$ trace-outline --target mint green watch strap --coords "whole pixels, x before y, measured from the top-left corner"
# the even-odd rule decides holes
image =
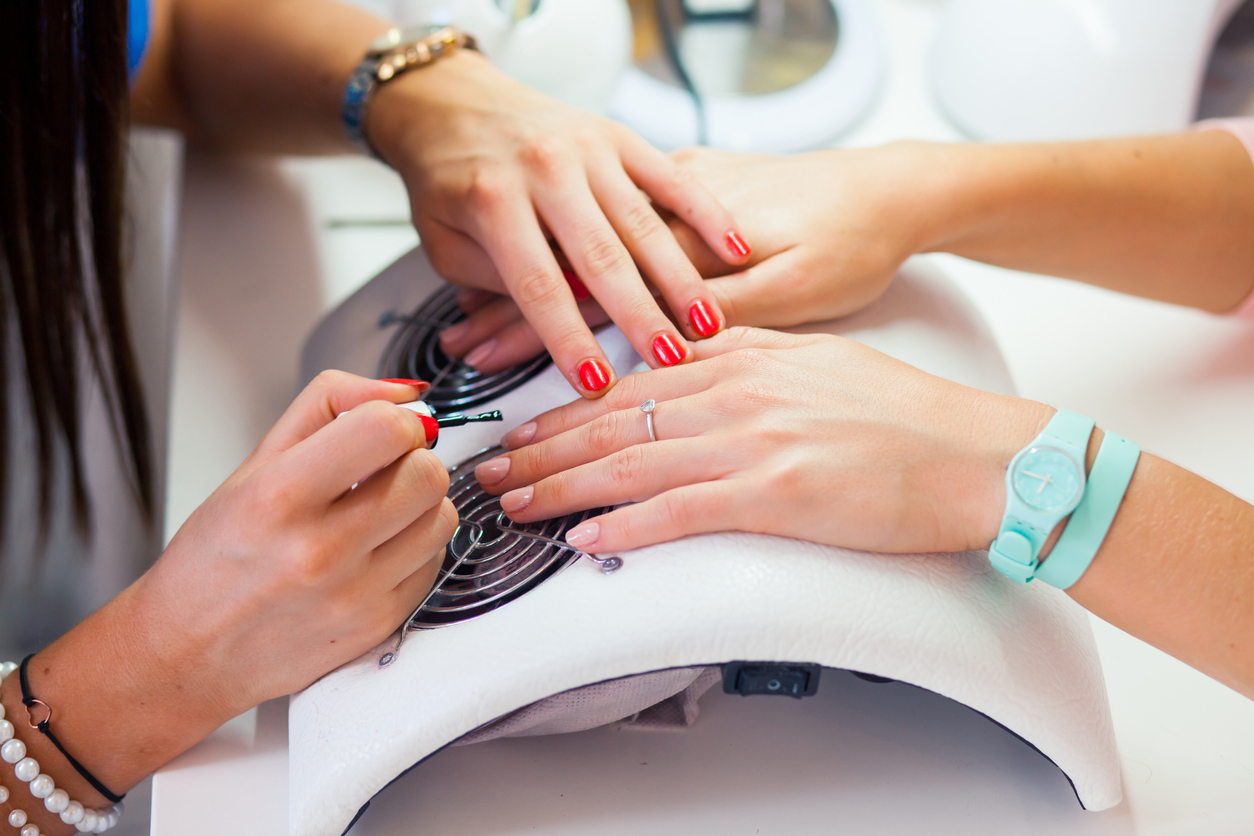
[[[1125,494],[1139,460],[1140,448],[1134,443],[1113,433],[1106,433],[1088,478],[1084,495],[1059,539],[1045,561],[1036,570],[1035,577],[1059,589],[1067,589],[1084,574],[1102,545]]]

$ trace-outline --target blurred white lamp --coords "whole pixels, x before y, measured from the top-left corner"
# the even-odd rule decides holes
[[[933,45],[930,64],[933,87],[942,108],[961,130],[976,138],[1002,141],[1094,137],[1182,130],[1193,118],[1209,56],[1218,35],[1242,0],[954,0],[946,10]]]

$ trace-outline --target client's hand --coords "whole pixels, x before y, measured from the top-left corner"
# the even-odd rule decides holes
[[[932,163],[934,147],[920,143],[896,143],[882,148],[826,151],[790,157],[747,155],[707,149],[688,149],[673,155],[733,213],[755,248],[744,270],[728,264],[682,219],[667,215],[673,233],[706,281],[705,286],[731,325],[784,326],[829,319],[856,311],[880,296],[906,257],[937,244],[944,213],[935,212],[936,201],[922,199],[932,183],[943,182],[943,165]],[[477,344],[492,339],[494,369],[535,356],[544,346],[509,299],[491,300],[477,293],[463,299],[471,319],[447,341],[458,351],[473,351]],[[610,317],[591,300],[580,306],[590,325],[604,324]]]
[[[458,517],[445,495],[449,476],[427,445],[421,417],[391,404],[413,400],[421,387],[365,379],[328,371],[311,383],[239,468],[183,525],[153,568],[109,604],[34,657],[30,667],[32,691],[55,710],[53,725],[59,740],[111,790],[121,792],[232,717],[265,700],[294,692],[381,642],[404,621],[429,590]],[[76,800],[104,803],[40,734],[24,736],[31,753]],[[14,678],[5,681],[4,704],[14,717],[24,716]],[[65,826],[52,819],[34,819],[45,833],[58,833]]]
[[[697,273],[652,204],[681,216],[725,263],[743,264],[749,252],[731,216],[690,173],[621,125],[570,107],[510,80],[475,53],[463,51],[382,87],[372,107],[367,128],[379,153],[405,177],[419,234],[436,270],[455,283],[510,294],[526,317],[537,348],[547,347],[567,379],[583,396],[600,396],[612,382],[614,373],[576,305],[591,296],[614,318],[638,352],[655,367],[680,363],[691,356],[687,340],[707,337],[721,327],[722,317]],[[510,343],[451,332],[443,338],[443,349],[459,357],[474,348],[467,361],[479,370],[492,371],[516,361],[497,357]],[[655,302],[641,274],[660,290],[664,303]],[[568,263],[560,263],[549,240],[558,245]],[[673,311],[677,326],[662,310]]]
[[[479,466],[475,475],[517,522],[545,519],[580,509],[636,502],[580,525],[568,534],[568,542],[589,553],[625,550],[697,533],[730,530],[777,534],[853,548],[890,552],[949,551],[987,547],[996,535],[1004,502],[1004,466],[1046,423],[1052,410],[1041,404],[981,392],[927,374],[855,342],[832,336],[798,336],[738,327],[699,345],[697,363],[625,377],[604,400],[564,405],[510,432],[503,441],[512,451]],[[649,442],[645,415],[637,407],[647,399],[655,399],[656,442]]]

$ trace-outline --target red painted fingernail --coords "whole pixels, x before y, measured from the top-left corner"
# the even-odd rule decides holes
[[[727,233],[725,239],[729,250],[735,257],[745,257],[751,255],[751,249],[738,232],[732,230]]]
[[[429,447],[433,446],[433,442],[437,439],[439,432],[439,425],[435,418],[425,415],[418,415],[424,428],[426,440]]]
[[[709,337],[721,330],[722,324],[712,308],[703,300],[696,300],[689,309],[689,321],[694,331],[702,337]]]
[[[687,348],[677,341],[675,337],[668,333],[663,333],[655,337],[652,343],[652,351],[659,362],[664,366],[672,366],[682,361],[687,355]]]
[[[430,384],[426,381],[413,379],[403,379],[387,378],[380,381],[396,384],[411,386],[421,391],[425,391],[430,388]]]
[[[605,388],[610,383],[610,376],[602,364],[595,360],[590,359],[583,362],[579,368],[579,376],[584,388],[591,392],[596,392]]]
[[[570,287],[576,300],[580,302],[584,301],[590,298],[590,293],[586,286],[575,273],[567,269],[563,269],[563,276]]]

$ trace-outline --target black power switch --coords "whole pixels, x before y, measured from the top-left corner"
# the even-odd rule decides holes
[[[811,696],[817,692],[821,667],[817,665],[762,662],[731,662],[723,665],[723,691],[729,694],[738,693],[743,696],[756,695],[779,695],[799,699],[806,696]]]

